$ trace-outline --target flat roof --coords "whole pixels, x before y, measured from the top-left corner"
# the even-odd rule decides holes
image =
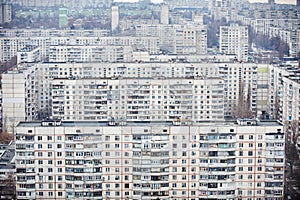
[[[43,126],[44,127],[82,127],[97,126],[101,127],[110,126],[234,126],[238,127],[243,126],[282,126],[284,125],[277,121],[260,121],[255,125],[239,125],[235,120],[232,120],[228,121],[198,121],[194,122],[184,121],[180,124],[176,122],[170,121],[126,121],[128,122],[122,121],[114,121],[116,122],[110,121],[61,121],[61,124],[60,124],[56,126],[48,125],[50,126],[44,125]],[[47,121],[36,121],[26,122],[22,121],[18,123],[17,127],[42,127],[42,123],[43,122],[51,123],[52,122],[58,122],[56,121],[51,121],[47,120]]]

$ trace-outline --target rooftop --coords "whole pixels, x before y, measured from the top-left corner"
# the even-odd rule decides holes
[[[220,122],[212,121],[198,121],[194,122],[190,121],[126,121],[71,121],[57,121],[53,120],[41,121],[23,122],[19,122],[18,127],[35,127],[48,126],[52,127],[56,126],[69,127],[89,127],[96,126],[100,127],[111,126],[237,126],[282,126],[282,124],[277,121],[260,121],[251,119],[250,122],[255,121],[257,123],[245,123],[241,124],[237,123],[238,122],[234,120],[226,121],[218,121]],[[245,120],[250,120],[248,119],[242,119]]]

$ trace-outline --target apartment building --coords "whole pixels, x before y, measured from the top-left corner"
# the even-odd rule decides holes
[[[271,88],[269,93],[270,109],[269,113],[270,113],[272,117],[279,120],[284,123],[286,121],[290,121],[293,119],[297,119],[296,115],[291,113],[297,113],[297,108],[292,105],[293,104],[298,105],[294,102],[297,102],[297,87],[299,72],[297,68],[285,65],[275,66],[270,65],[270,73],[269,84]],[[287,107],[287,105],[291,105],[290,106]]]
[[[3,37],[59,37],[57,36],[64,37],[69,37],[73,36],[84,37],[102,37],[109,36],[109,30],[102,29],[98,29],[88,30],[86,29],[78,30],[58,29],[1,29],[0,32],[0,36]]]
[[[52,82],[52,117],[56,119],[60,119],[68,121],[92,120],[103,121],[111,120],[126,121],[158,121],[162,120],[167,121],[179,120],[194,121],[222,121],[224,118],[224,99],[223,94],[224,88],[223,81],[219,78],[206,78],[201,77],[197,78],[168,78],[164,79],[142,78],[104,79],[79,79],[75,80],[55,79]]]
[[[36,102],[38,93],[36,91],[37,83],[34,64],[26,66],[22,65],[17,69],[11,70],[6,73],[2,74],[2,123],[3,129],[11,133],[13,132],[14,128],[19,121],[24,121],[36,119],[37,111],[37,106]]]
[[[51,45],[49,48],[49,62],[55,62],[53,63],[62,62],[91,62],[133,62],[133,50],[132,46],[94,46],[88,45],[90,46],[76,45]]]
[[[221,79],[224,85],[223,90],[224,114],[228,117],[234,116],[239,112],[245,113],[245,110],[239,111],[237,105],[243,105],[254,117],[258,113],[264,113],[266,97],[262,94],[265,92],[265,82],[259,88],[256,80],[258,69],[267,67],[264,65],[260,65],[252,63],[240,63],[236,62],[220,63],[195,62],[191,63],[175,58],[167,62],[163,62],[159,60],[148,62],[122,63],[46,63],[24,64],[19,66],[20,70],[17,68],[8,72],[7,74],[13,74],[15,70],[20,74],[19,81],[28,82],[28,90],[21,90],[24,98],[28,96],[34,98],[34,104],[25,105],[24,115],[29,119],[33,119],[27,111],[34,105],[35,107],[35,119],[43,119],[52,115],[52,87],[54,79],[66,79],[65,82],[82,84],[83,79],[91,79],[98,80],[107,79],[109,83],[120,83],[127,87],[125,79],[135,79],[138,86],[138,78],[143,79],[148,79],[150,85],[156,85],[155,81],[160,82],[166,79],[162,85],[167,84],[166,87],[169,87],[168,79],[191,80],[191,85],[186,87],[195,87],[194,80],[198,80],[195,84],[209,84],[216,84],[208,81]],[[7,88],[18,88],[11,75],[4,74],[3,81]],[[11,96],[4,91],[2,99],[12,105],[18,106],[18,102],[10,101]],[[35,77],[33,82],[28,81],[28,75],[27,71],[22,70],[25,65],[33,71],[31,75]],[[3,108],[3,116],[12,114],[9,109]],[[190,95],[197,95],[196,90],[189,89]],[[164,102],[161,94],[160,105]],[[188,95],[187,98],[191,100],[193,97]],[[157,99],[158,92],[153,96]],[[195,111],[199,111],[200,107],[198,106]],[[170,92],[166,98],[169,99]],[[203,99],[203,104],[207,100]],[[122,107],[115,105],[119,109]],[[4,107],[9,105],[3,104]],[[121,82],[123,78],[125,82]],[[212,103],[210,98],[209,103]],[[156,103],[160,100],[155,100]],[[119,100],[118,104],[122,103]]]
[[[262,122],[247,120],[238,120],[238,123],[200,123],[186,124],[162,122],[128,122],[124,123],[76,121],[63,122],[57,121],[31,122],[20,122],[16,129],[16,171],[17,199],[135,199],[176,199],[189,200],[218,198],[222,199],[283,199],[284,177],[284,139],[283,126],[275,122]]]
[[[135,26],[136,35],[145,37],[149,35],[159,37],[161,49],[170,53],[181,55],[186,55],[195,54],[199,55],[203,54],[207,54],[207,28],[203,26],[195,25],[197,24],[177,25],[166,25],[158,24],[156,25],[143,24]]]
[[[227,54],[233,54],[237,55],[237,60],[242,61],[248,61],[248,27],[246,26],[240,26],[236,24],[233,24],[229,26],[220,26],[220,52]]]
[[[106,8],[110,7],[113,1],[111,0],[87,0],[83,1],[77,0],[54,0],[47,2],[49,1],[46,2],[42,0],[37,0],[33,1],[29,0],[15,0],[15,3],[19,4],[20,6],[29,7],[46,7],[61,6],[74,8],[91,7],[95,7],[100,4],[102,7],[102,5],[106,7]]]
[[[169,5],[168,5],[164,3],[162,5],[161,3],[160,18],[160,22],[161,24],[165,24],[165,25],[169,24]]]
[[[249,63],[245,64],[231,63],[221,64],[219,69],[220,75],[225,82],[225,88],[226,88],[224,96],[227,103],[225,103],[225,116],[230,116],[241,117],[241,113],[245,115],[242,117],[251,116],[263,117],[268,117],[267,113],[269,112],[269,92],[270,88],[269,83],[269,64],[259,64]]]
[[[160,48],[159,39],[156,37],[86,37],[88,36],[82,37],[77,36],[71,37],[63,37],[59,36],[47,37],[39,37],[36,36],[32,37],[0,37],[0,60],[3,62],[10,60],[14,56],[16,56],[18,51],[24,48],[29,45],[35,46],[39,46],[41,49],[41,54],[43,59],[49,56],[49,49],[51,45],[77,45],[86,46],[90,45],[103,46],[131,46],[135,49],[140,50],[144,50],[149,52],[149,54],[159,54]]]
[[[119,27],[119,7],[116,5],[115,5],[111,7],[111,31],[112,33],[116,32]]]
[[[24,63],[33,63],[40,62],[41,60],[41,55],[40,48],[36,46],[26,46],[26,47],[17,52],[17,64]]]
[[[0,24],[3,25],[3,24],[11,22],[12,18],[12,4],[10,0],[1,0],[0,3]]]

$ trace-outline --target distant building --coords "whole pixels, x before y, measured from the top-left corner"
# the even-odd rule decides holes
[[[111,8],[111,32],[113,33],[117,31],[119,27],[119,7],[117,5],[113,5]]]
[[[275,0],[268,0],[268,3],[272,5],[276,4],[275,3]]]
[[[12,5],[10,0],[0,0],[0,24],[2,24],[2,25],[6,23],[8,23],[12,21]]]
[[[239,61],[243,61],[247,62],[248,60],[248,49],[249,51],[248,42],[248,27],[246,26],[240,26],[236,24],[232,24],[234,25],[226,26],[220,26],[220,52],[227,54],[233,54],[237,55],[237,60]]]
[[[51,45],[49,48],[49,62],[129,62],[133,61],[132,58],[133,50],[132,46],[126,46],[104,45],[63,45]]]
[[[67,12],[67,8],[65,8],[61,7],[60,9],[59,7],[59,28],[64,28],[68,26],[68,21]]]
[[[165,25],[169,24],[169,6],[167,4],[163,3],[161,5],[160,21],[161,24],[165,24]]]
[[[205,26],[201,26],[192,24],[184,25],[165,25],[161,24],[157,25],[152,25],[142,24],[135,27],[137,37],[138,36],[154,36],[159,37],[160,41],[160,47],[163,53],[175,54],[180,55],[191,55],[193,54],[198,55],[202,55],[207,54],[207,29]]]

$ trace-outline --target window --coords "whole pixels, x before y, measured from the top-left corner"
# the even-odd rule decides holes
[[[38,136],[38,141],[41,141],[42,140],[42,136]]]
[[[257,169],[258,171],[262,171],[262,167],[260,165]]]
[[[253,151],[248,151],[248,156],[253,156]]]
[[[262,147],[262,143],[258,143],[258,147]]]

